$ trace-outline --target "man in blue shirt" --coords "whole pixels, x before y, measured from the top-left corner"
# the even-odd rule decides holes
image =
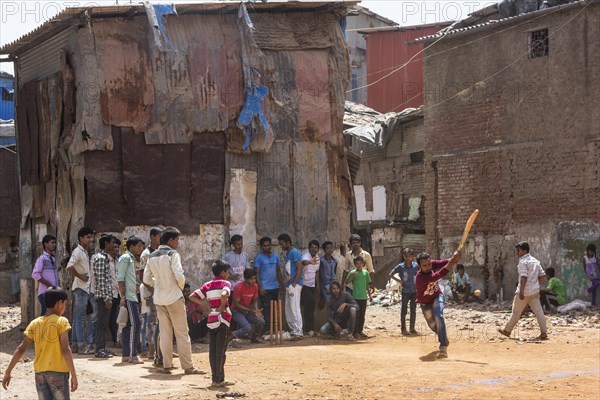
[[[285,309],[287,325],[290,327],[292,340],[299,340],[303,338],[302,320],[300,300],[303,283],[303,272],[302,255],[299,250],[292,246],[291,237],[287,234],[281,234],[278,238],[279,244],[283,251],[287,252],[286,257],[286,296]]]
[[[389,277],[397,281],[401,286],[402,299],[401,310],[401,327],[403,335],[416,334],[419,333],[415,330],[416,312],[416,274],[418,270],[418,265],[415,259],[413,251],[409,248],[405,248],[403,252],[404,261],[398,265],[390,272]],[[406,328],[406,324],[407,306],[410,301],[410,333]],[[400,279],[396,278],[396,274],[400,275]]]
[[[320,263],[319,274],[321,297],[320,295],[319,307],[322,308],[329,300],[331,296],[330,289],[331,284],[336,280],[338,261],[333,256],[334,245],[330,240],[323,243],[322,247],[325,253],[324,257],[320,257]]]
[[[262,252],[254,259],[254,267],[257,274],[257,281],[259,289],[259,295],[262,301],[265,326],[269,326],[270,322],[270,301],[275,301],[279,299],[279,294],[280,282],[283,282],[281,270],[279,267],[281,261],[279,255],[272,252],[272,242],[270,237],[262,237],[259,242]]]

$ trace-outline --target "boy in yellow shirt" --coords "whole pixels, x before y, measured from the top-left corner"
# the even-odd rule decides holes
[[[70,400],[70,391],[74,392],[78,388],[78,383],[71,350],[68,339],[68,332],[71,328],[67,319],[63,317],[67,303],[68,296],[66,292],[59,288],[49,288],[45,293],[45,302],[47,309],[45,315],[37,318],[28,325],[24,333],[26,337],[17,348],[5,372],[2,382],[3,388],[7,390],[12,377],[11,373],[14,367],[24,354],[31,343],[35,342],[35,358],[34,365],[36,389],[40,400]],[[69,372],[71,376],[71,381],[69,386]]]

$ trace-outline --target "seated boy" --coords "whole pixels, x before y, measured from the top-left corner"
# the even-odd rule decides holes
[[[450,272],[460,259],[460,252],[456,251],[451,259],[443,260],[431,260],[429,254],[424,252],[417,255],[417,262],[420,266],[416,276],[417,298],[417,303],[421,304],[421,308],[426,321],[431,330],[437,334],[440,345],[439,348],[438,358],[447,358],[447,348],[449,344],[447,336],[445,322],[443,314],[444,302],[444,296],[438,284],[439,280]]]
[[[328,322],[324,324],[320,330],[321,335],[325,336],[336,335],[340,335],[343,329],[346,329],[348,333],[344,336],[347,340],[354,341],[353,333],[355,329],[358,307],[357,303],[350,294],[346,292],[342,292],[340,283],[334,280],[330,285],[330,298],[327,303]]]
[[[471,284],[469,276],[465,271],[465,268],[463,264],[458,264],[456,268],[457,272],[453,274],[451,286],[454,301],[461,302],[468,301],[471,293]]]
[[[566,303],[566,292],[565,287],[562,281],[555,277],[555,268],[550,267],[545,270],[548,280],[549,278],[546,288],[540,288],[540,301],[543,308],[549,311],[555,311],[555,308]]]
[[[68,296],[63,289],[50,287],[45,293],[46,314],[37,318],[28,325],[24,333],[26,337],[17,348],[4,374],[2,385],[7,390],[12,377],[11,372],[17,363],[25,353],[30,343],[35,342],[35,359],[33,365],[35,373],[35,382],[39,399],[59,399],[69,400],[70,392],[74,392],[78,386],[78,382],[68,338],[68,332],[71,328],[67,319],[62,317],[66,308]],[[71,376],[71,381],[69,386],[69,372]]]
[[[233,291],[233,296],[232,319],[236,322],[238,329],[233,333],[234,339],[232,344],[235,348],[239,340],[249,334],[252,343],[262,343],[261,337],[265,322],[258,305],[258,286],[256,282],[256,271],[252,269],[247,269],[243,271],[244,281],[236,286]]]

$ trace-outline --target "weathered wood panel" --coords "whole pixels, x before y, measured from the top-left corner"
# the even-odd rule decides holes
[[[328,194],[327,181],[328,177],[327,156],[324,143],[295,142],[292,149],[293,171],[294,206],[296,243],[302,247],[308,247],[309,240],[316,239],[321,243],[327,238],[328,212]]]
[[[257,236],[268,236],[275,239],[280,233],[288,233],[293,236],[295,232],[293,178],[291,159],[291,145],[289,141],[274,141],[271,151],[266,154],[261,154],[258,159],[257,172],[258,179],[257,192]]]
[[[125,203],[123,193],[123,165],[121,135],[121,128],[112,127],[112,138],[114,146],[112,151],[92,151],[84,153],[84,157],[87,188],[86,196],[87,200],[85,219],[87,225],[100,232],[119,232],[123,230],[125,221],[124,214]]]
[[[190,211],[191,215],[195,218],[206,224],[224,224],[223,198],[225,187],[225,139],[223,134],[204,133],[194,135],[191,147],[191,164],[190,168],[191,174],[190,178],[191,188]]]

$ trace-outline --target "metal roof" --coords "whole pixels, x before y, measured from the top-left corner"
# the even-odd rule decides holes
[[[0,71],[0,78],[14,79],[14,76],[9,73],[8,73],[4,71]]]
[[[480,32],[486,30],[491,30],[501,26],[510,25],[517,22],[523,21],[547,14],[551,14],[555,12],[578,8],[584,8],[594,3],[600,5],[600,0],[581,0],[575,2],[569,3],[518,15],[511,17],[492,20],[478,24],[464,26],[465,19],[457,23],[447,29],[441,31],[436,34],[422,37],[408,43],[409,45],[428,44],[433,42],[443,37],[449,38],[462,36]],[[467,20],[477,15],[474,12]],[[463,26],[459,28],[454,28],[457,26]]]
[[[456,21],[449,21],[445,22],[441,22],[426,24],[406,26],[394,26],[378,27],[358,29],[357,32],[361,34],[368,34],[377,32],[392,31],[398,31],[402,32],[406,31],[426,29],[431,28],[438,27],[441,29],[449,25],[454,23]]]
[[[67,8],[56,16],[29,33],[10,43],[0,47],[0,55],[7,54],[12,57],[30,49],[40,43],[73,25],[85,25],[86,19],[124,17],[129,18],[146,13],[144,4],[132,5],[99,6]],[[294,0],[290,1],[282,0],[275,0],[264,3],[247,3],[249,13],[258,12],[270,12],[317,11],[325,11],[333,9],[341,9],[357,5],[358,0],[324,0],[318,1]],[[189,4],[176,4],[177,15],[192,14],[212,14],[237,13],[240,1],[208,1]]]

